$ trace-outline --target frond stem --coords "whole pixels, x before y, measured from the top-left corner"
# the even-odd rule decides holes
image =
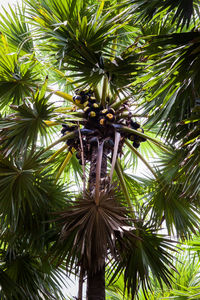
[[[158,179],[158,177],[156,173],[146,160],[144,158],[130,143],[129,141],[125,140],[125,144],[134,152],[147,167],[149,169],[156,179]]]
[[[107,94],[108,88],[108,78],[106,74],[105,75],[103,80],[102,95],[101,100],[101,104],[104,108],[105,107]]]
[[[101,174],[101,170],[102,160],[103,152],[104,140],[98,147],[97,161],[96,170],[96,176],[95,193],[95,202],[98,207],[99,205],[99,192],[100,188]]]
[[[95,95],[95,99],[96,98],[98,103],[102,102],[101,101],[99,92],[96,86],[95,88],[94,86],[93,90]]]
[[[115,165],[117,157],[119,144],[121,136],[119,132],[115,131],[115,139],[114,150],[112,160],[110,175],[110,183],[112,179],[112,178]]]
[[[36,157],[37,158],[42,154],[46,152],[52,148],[53,147],[62,142],[66,141],[66,140],[74,137],[74,132],[71,132],[67,134],[62,137],[53,143],[51,144],[46,148],[40,152],[39,153]]]
[[[78,296],[78,300],[82,300],[83,288],[83,273],[82,266],[80,269],[79,282]]]
[[[78,130],[80,143],[81,149],[81,158],[82,162],[83,176],[83,190],[85,193],[86,186],[86,182],[85,167],[84,152],[83,144],[82,139],[80,128],[80,125],[78,121]]]
[[[69,162],[73,154],[72,152],[76,151],[74,149],[70,151],[69,151],[66,157],[58,171],[58,172],[55,179],[55,183],[57,183],[58,180],[64,170],[66,166]]]
[[[117,159],[115,166],[115,169],[120,182],[120,184],[126,199],[128,204],[131,211],[131,216],[132,214],[133,219],[135,219],[135,215],[133,205],[130,198],[129,193],[127,188],[126,183],[124,179],[123,173],[120,165]]]
[[[131,133],[135,134],[144,138],[151,141],[152,142],[161,149],[168,153],[170,153],[170,151],[168,147],[166,146],[161,142],[160,142],[154,138],[150,137],[147,135],[143,133],[139,132],[138,131],[125,126],[122,126],[122,127],[118,129],[120,130]]]

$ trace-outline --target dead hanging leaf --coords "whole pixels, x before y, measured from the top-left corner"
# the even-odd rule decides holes
[[[68,210],[61,213],[58,221],[61,223],[60,242],[64,244],[65,241],[72,239],[72,247],[71,251],[76,255],[79,264],[85,269],[89,269],[95,272],[103,267],[106,256],[107,257],[108,253],[113,256],[116,256],[116,240],[124,234],[128,232],[134,236],[131,232],[132,229],[129,214],[126,208],[121,206],[117,200],[118,196],[115,188],[112,186],[99,193],[99,206],[95,202],[95,197],[87,193],[82,194],[78,199],[75,204],[71,206]]]

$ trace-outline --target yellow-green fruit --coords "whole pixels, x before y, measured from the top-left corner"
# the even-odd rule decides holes
[[[82,100],[82,97],[79,95],[76,96],[74,96],[73,99],[73,101],[76,102],[74,103],[78,105],[81,104]]]
[[[108,113],[107,115],[106,113],[106,117],[109,121],[113,121],[114,119],[114,115],[110,113]]]
[[[92,118],[96,117],[96,113],[93,111],[92,111],[87,115]]]
[[[101,118],[99,122],[101,126],[104,126],[106,121],[103,117],[102,120]]]
[[[99,108],[99,105],[96,103],[95,103],[91,106],[94,108]]]
[[[105,114],[108,113],[108,109],[105,109],[101,111],[103,113],[101,114]]]
[[[86,107],[90,104],[89,103],[87,100],[86,102],[84,102],[83,106]]]
[[[139,132],[144,133],[144,130],[141,128],[140,128],[135,129]]]
[[[88,106],[84,108],[84,112],[87,113],[92,109]]]
[[[75,103],[78,105],[82,104],[81,103],[81,100],[79,99],[75,99]]]

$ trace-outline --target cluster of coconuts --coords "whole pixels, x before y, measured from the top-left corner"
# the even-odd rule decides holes
[[[76,90],[73,100],[76,106],[81,106],[84,113],[84,117],[85,121],[78,122],[85,127],[78,130],[78,126],[76,122],[66,123],[68,124],[62,124],[63,127],[61,131],[63,135],[70,132],[74,132],[75,134],[73,138],[67,140],[67,144],[70,150],[73,148],[76,152],[76,156],[80,164],[82,164],[82,157],[81,152],[83,152],[84,158],[85,163],[91,159],[92,147],[100,141],[102,140],[106,140],[107,146],[108,151],[112,152],[114,145],[114,140],[115,132],[114,125],[127,126],[139,132],[144,133],[144,131],[137,122],[134,122],[131,118],[131,113],[129,113],[127,117],[121,117],[121,109],[116,111],[111,107],[107,104],[106,108],[100,105],[94,95],[93,91],[84,91]],[[146,141],[146,139],[136,134],[121,132],[120,148],[122,148],[124,142],[124,138],[128,138],[129,140],[133,142],[133,147],[138,148],[140,145],[140,143]],[[81,133],[82,147],[80,141],[80,135]]]

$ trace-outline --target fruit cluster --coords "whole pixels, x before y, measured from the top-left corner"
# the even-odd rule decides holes
[[[90,143],[91,135],[94,134],[94,130],[92,130],[84,128],[80,129],[80,131],[78,130],[78,126],[74,124],[62,124],[63,128],[62,127],[61,133],[64,135],[68,133],[73,132],[74,133],[74,137],[67,140],[66,143],[69,147],[70,152],[71,151],[75,150],[76,152],[76,156],[79,160],[79,163],[82,164],[81,153],[82,149],[81,148],[80,139],[79,135],[81,134],[82,143],[84,151],[83,150],[84,156],[84,161],[86,162],[90,160],[91,152],[91,147]]]
[[[78,88],[75,92],[76,95],[73,98],[74,103],[79,106],[80,105],[84,104],[87,100],[91,99],[93,95],[93,91],[89,90],[90,91],[82,91],[84,90],[80,91]]]
[[[132,133],[127,136],[127,137],[129,140],[133,142],[133,147],[138,148],[139,148],[141,142],[145,142],[146,140],[147,139],[136,134],[132,134]],[[143,128],[141,128],[139,123],[135,122],[132,120],[130,120],[130,127],[135,130],[141,133],[145,133],[144,132]]]
[[[104,140],[109,153],[113,151],[116,127],[120,130],[121,134],[121,138],[119,146],[119,152],[122,153],[122,148],[124,143],[124,139],[127,138],[133,142],[133,146],[137,149],[140,145],[140,143],[146,141],[146,139],[136,134],[132,133],[127,133],[122,130],[123,126],[127,126],[132,129],[136,130],[141,133],[144,133],[144,131],[137,122],[134,122],[131,118],[131,113],[129,112],[123,117],[123,111],[126,110],[127,112],[127,107],[121,108],[116,111],[111,107],[107,104],[105,108],[100,104],[94,96],[94,94],[91,90],[85,91],[76,90],[76,94],[73,98],[74,103],[82,109],[82,113],[84,113],[84,119],[78,122],[80,123],[82,129],[78,129],[78,125],[75,121],[67,124],[62,124],[63,128],[62,127],[61,133],[64,135],[69,132],[74,132],[74,137],[67,140],[67,144],[70,150],[74,149],[76,152],[76,156],[79,160],[79,163],[82,164],[81,150],[83,152],[84,158],[84,162],[90,161],[91,158],[92,148],[95,144]],[[81,133],[81,137],[83,149],[81,149],[80,138]]]
[[[115,111],[112,107],[104,108],[98,104],[97,99],[93,96],[93,92],[91,90],[87,91],[89,92],[76,90],[76,96],[73,97],[73,100],[76,105],[83,105],[83,110],[86,118],[89,122],[94,121],[96,126],[102,126],[100,127],[106,126],[108,122],[114,122],[116,118],[115,117]]]

